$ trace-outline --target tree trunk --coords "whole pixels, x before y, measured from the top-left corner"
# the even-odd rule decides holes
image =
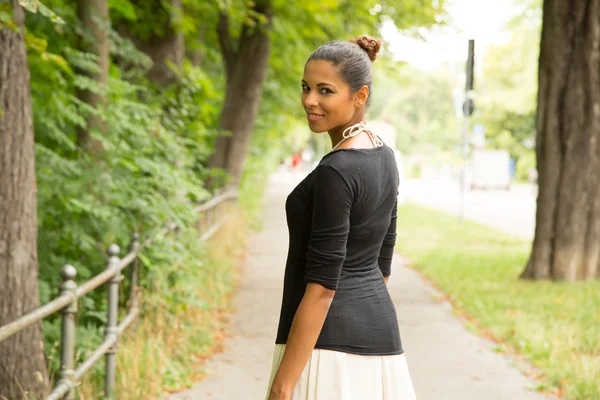
[[[183,13],[182,0],[170,0],[170,9],[167,10],[160,5],[161,2],[154,0],[158,12],[169,12],[169,21],[165,27],[163,36],[152,35],[148,39],[143,40],[129,33],[125,27],[121,27],[120,32],[125,36],[131,39],[138,49],[145,53],[152,59],[153,63],[152,67],[148,73],[148,78],[159,86],[164,87],[176,81],[178,75],[172,69],[169,64],[173,64],[178,67],[182,66],[185,55],[185,43],[184,36],[179,26]]]
[[[204,54],[202,47],[204,45],[206,33],[206,28],[207,28],[206,24],[203,24],[198,31],[197,39],[198,43],[197,44],[197,49],[189,50],[188,54],[188,58],[193,66],[197,67],[201,66],[203,60]]]
[[[539,190],[537,205],[535,236],[529,261],[521,277],[527,279],[582,280],[598,278],[600,273],[599,263],[600,247],[600,0],[569,1],[565,0],[545,0],[540,50],[536,148]]]
[[[209,167],[225,169],[230,177],[230,184],[234,186],[239,185],[255,121],[260,105],[264,81],[268,65],[270,50],[270,40],[268,32],[272,15],[269,2],[267,1],[254,7],[255,12],[266,15],[270,23],[253,29],[244,25],[238,52],[234,53],[228,34],[227,17],[222,14],[219,26],[219,33],[221,41],[221,47],[227,69],[227,91],[220,118],[220,128],[232,134],[218,137],[215,144],[215,150],[208,162]]]
[[[84,35],[81,41],[81,49],[98,57],[99,72],[80,71],[81,73],[100,84],[106,93],[109,71],[109,35],[110,23],[107,0],[77,0],[77,10],[78,16],[84,29]],[[98,115],[90,115],[86,118],[87,128],[77,127],[77,137],[79,146],[88,151],[95,153],[103,150],[101,143],[90,135],[91,131],[97,130],[103,133],[107,131],[106,123]],[[106,104],[105,94],[99,94],[86,90],[78,90],[78,99],[96,109]]]
[[[36,185],[34,163],[34,140],[28,63],[23,34],[6,27],[0,29],[0,294],[0,327],[39,307],[37,251]],[[0,398],[19,399],[26,397],[39,399],[45,395],[48,387],[48,376],[42,337],[41,323],[37,323],[0,343]],[[23,30],[24,13],[17,0],[13,0],[14,19]]]

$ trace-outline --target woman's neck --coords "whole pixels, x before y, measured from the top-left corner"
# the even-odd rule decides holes
[[[332,143],[332,147],[335,147],[343,138],[343,132],[348,128],[359,123],[364,123],[365,121],[364,114],[362,114],[357,117],[352,119],[350,122],[343,126],[334,129],[328,132]]]

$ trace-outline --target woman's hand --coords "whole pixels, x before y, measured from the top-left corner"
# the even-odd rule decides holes
[[[304,295],[294,317],[288,338],[286,348],[274,380],[269,396],[269,400],[290,400],[294,388],[299,380],[315,346],[335,293],[335,291],[328,289],[317,283],[309,282],[306,287]]]

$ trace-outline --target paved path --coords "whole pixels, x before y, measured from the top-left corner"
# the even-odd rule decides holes
[[[493,344],[468,332],[459,320],[452,315],[450,305],[435,300],[440,295],[413,270],[403,267],[401,256],[395,258],[389,289],[397,309],[403,344],[417,395],[419,400],[539,400],[547,398],[526,388],[533,384],[517,371],[510,359],[492,351]],[[210,375],[189,391],[170,396],[168,400],[263,400],[269,375],[282,290],[282,281],[288,241],[284,210],[285,198],[293,183],[288,175],[274,175],[265,200],[263,230],[253,235],[249,243],[249,253],[238,293],[234,301],[237,311],[232,320],[231,337],[227,339],[224,352],[216,356],[205,365]]]

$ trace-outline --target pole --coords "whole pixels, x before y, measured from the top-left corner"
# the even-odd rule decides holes
[[[66,400],[75,400],[75,389],[74,391],[75,382],[73,382],[75,355],[76,328],[75,323],[75,316],[77,312],[78,299],[74,296],[77,285],[74,280],[76,276],[76,269],[70,265],[66,265],[61,270],[61,275],[63,282],[60,286],[60,296],[69,293],[72,295],[72,302],[61,311],[62,315],[61,330],[61,358],[60,381],[69,384],[70,388],[64,398]]]
[[[121,275],[120,272],[114,275],[108,283],[107,314],[107,325],[105,333],[105,339],[113,338],[118,336],[118,304],[119,284]],[[112,400],[116,397],[114,396],[116,365],[116,359],[117,343],[115,342],[111,349],[106,352],[105,357],[105,398]],[[107,264],[107,269],[114,269],[118,268],[120,261],[118,257],[120,250],[116,244],[111,244],[108,249],[109,257]]]
[[[468,43],[468,54],[466,70],[465,100],[463,104],[463,116],[462,139],[461,145],[462,163],[461,179],[460,208],[459,214],[461,223],[464,220],[464,202],[466,186],[466,169],[468,148],[470,121],[470,117],[474,109],[473,96],[474,98],[473,85],[474,53],[474,40],[470,39]]]

